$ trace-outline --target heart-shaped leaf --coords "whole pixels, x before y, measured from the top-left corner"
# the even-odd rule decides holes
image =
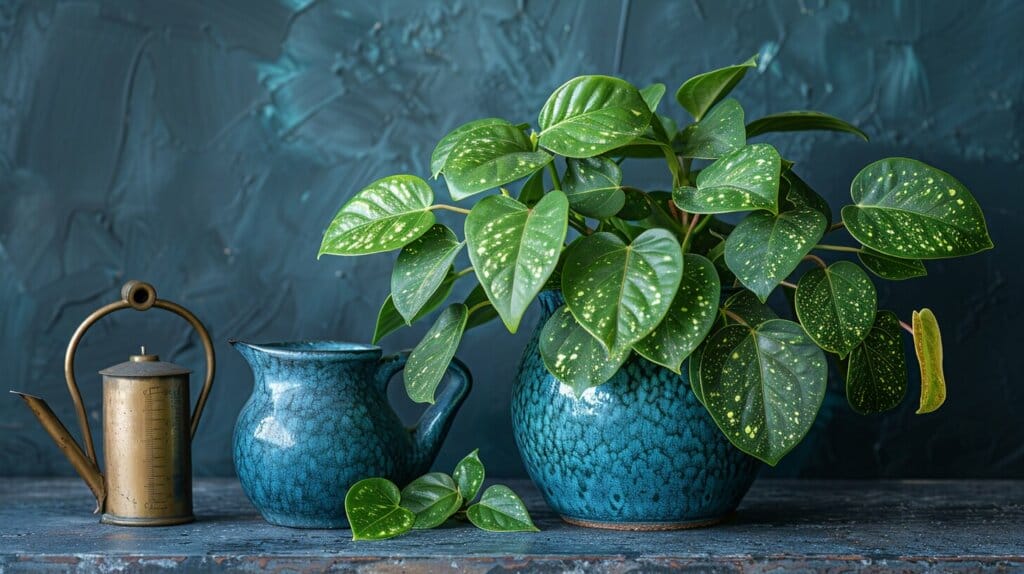
[[[427,231],[435,222],[435,216],[429,209],[433,200],[433,193],[428,184],[418,177],[407,175],[394,175],[377,180],[360,191],[341,208],[325,232],[318,255],[359,255],[383,252],[401,248]]]
[[[756,326],[770,320],[779,318],[777,314],[768,306],[758,299],[758,297],[750,291],[746,290],[742,290],[730,296],[723,304],[722,308],[729,311],[738,316],[745,322],[752,326]],[[726,323],[735,322],[732,318],[726,317]]]
[[[605,76],[581,76],[567,82],[554,91],[541,110],[539,117],[540,134],[539,144],[550,151],[566,157],[582,158],[600,155],[609,150],[625,145],[643,133],[650,123],[652,113],[638,89],[623,80]]]
[[[404,372],[404,381],[407,394],[413,401],[423,403],[433,403],[436,389],[439,384],[461,341],[467,320],[468,310],[464,304],[458,303],[449,306],[440,314],[434,323],[410,354]]]
[[[674,236],[665,229],[652,229],[644,232],[628,245],[612,233],[597,233],[577,239],[568,249],[562,275],[562,290],[570,310],[578,322],[616,356],[650,333],[664,317],[678,288],[683,268],[683,260],[679,245]]]
[[[746,140],[744,128],[744,111],[736,99],[727,99],[714,106],[703,119],[683,130],[681,137],[683,142],[682,155],[686,157],[708,159],[715,159],[744,147]]]
[[[943,369],[943,353],[941,335],[937,321],[932,311],[926,308],[919,311],[914,311],[912,317],[912,327],[915,351],[919,364],[921,376],[921,390],[920,405],[917,414],[923,414],[935,411],[946,401],[946,387]]]
[[[822,214],[826,221],[826,228],[831,227],[832,223],[832,214],[831,207],[823,197],[812,189],[791,170],[785,170],[781,177],[780,196],[784,198],[783,204],[785,209],[802,208],[812,209]]]
[[[807,336],[798,324],[775,318],[754,327],[731,325],[723,328],[710,338],[703,352],[700,368],[700,382],[705,404],[717,424],[736,447],[773,466],[802,440],[811,427],[824,398],[828,371],[824,354]]]
[[[426,529],[433,528],[442,524],[462,507],[463,498],[453,478],[444,473],[432,472],[418,478],[401,490],[401,506],[409,510],[415,514],[414,529]]]
[[[645,87],[640,90],[641,96],[652,112],[656,112],[658,106],[666,91],[666,86],[661,83],[656,83]]]
[[[478,455],[478,449],[472,452],[461,460],[454,469],[453,476],[465,505],[471,503],[476,497],[484,481],[485,475],[485,469]]]
[[[725,246],[725,262],[738,279],[763,302],[777,285],[795,270],[805,255],[813,248],[825,231],[825,218],[819,213],[810,209],[803,208],[774,214],[763,211],[754,212],[747,215],[727,238]]]
[[[540,531],[533,523],[525,506],[519,497],[509,487],[502,485],[493,485],[484,492],[480,502],[469,507],[467,511],[467,516],[472,523],[481,529],[495,532]]]
[[[778,196],[781,159],[776,149],[767,144],[753,144],[721,157],[697,175],[696,187],[683,187],[673,190],[673,198],[679,208],[692,213],[723,213],[761,209],[778,213]]]
[[[566,169],[562,183],[562,188],[566,195],[573,210],[585,216],[602,219],[616,214],[625,205],[625,194],[621,186],[622,176],[620,167],[613,160],[602,157],[575,159],[570,158],[566,160]]]
[[[747,70],[756,66],[756,55],[743,63],[707,72],[690,78],[679,87],[675,95],[677,102],[699,121],[712,106],[726,96],[741,81]]]
[[[500,195],[486,197],[474,206],[466,220],[465,233],[475,274],[491,302],[510,332],[516,331],[524,313],[556,266],[566,236],[569,204],[565,195],[558,190],[545,195],[532,209],[513,199]]]
[[[432,177],[436,179],[444,169],[445,164],[452,150],[462,137],[472,130],[482,127],[492,125],[497,125],[504,126],[510,124],[506,120],[495,118],[486,118],[469,122],[458,127],[450,132],[439,141],[432,153],[430,165]]]
[[[746,137],[751,138],[770,132],[810,131],[819,130],[844,132],[856,135],[865,141],[869,141],[867,135],[855,126],[843,120],[822,112],[801,110],[795,110],[769,115],[754,121],[746,126]]]
[[[454,233],[444,225],[436,224],[420,237],[403,247],[394,265],[391,280],[391,295],[395,308],[410,325],[447,277],[453,261],[463,246]]]
[[[612,378],[624,363],[629,354],[628,348],[610,355],[600,342],[577,322],[566,305],[562,305],[546,322],[540,334],[539,350],[547,370],[559,380],[569,386],[578,397],[587,389],[602,384]]]
[[[451,293],[455,278],[452,273],[453,269],[449,268],[448,275],[438,288],[411,321],[407,323],[398,311],[394,304],[393,298],[389,293],[378,313],[372,343],[376,344],[385,336],[409,324],[415,323],[442,305]]]
[[[400,506],[400,492],[397,486],[390,481],[382,478],[368,478],[357,482],[348,491],[345,498],[345,509],[354,540],[380,540],[395,537],[412,529],[416,518],[414,513]]]
[[[716,319],[721,288],[718,275],[712,262],[698,254],[684,254],[683,276],[668,312],[665,317],[648,336],[632,346],[640,355],[677,373],[681,371],[681,364],[706,337]]]
[[[508,123],[485,123],[463,133],[454,144],[444,164],[443,173],[453,200],[460,200],[475,194],[492,189],[535,173],[552,160],[552,156],[544,151],[535,151],[528,137],[519,128]]]
[[[880,253],[864,246],[858,254],[858,258],[866,268],[879,277],[890,280],[903,280],[927,275],[927,271],[922,260],[916,259],[905,259],[893,257]]]
[[[850,354],[847,367],[846,386],[847,401],[857,413],[867,414],[884,412],[898,406],[906,394],[908,373],[901,335],[900,321],[892,311],[878,311],[874,322],[863,342],[855,347]]]
[[[868,165],[855,177],[851,187],[851,194],[856,205],[845,206],[842,210],[843,220],[849,233],[863,244],[883,254],[906,259],[927,259],[946,258],[973,254],[993,247],[981,209],[969,191],[951,175],[918,161],[905,158],[887,158]]]
[[[846,261],[840,261],[830,265],[827,269],[816,268],[806,273],[799,281],[795,296],[795,309],[800,322],[810,337],[823,349],[844,357],[866,337],[875,320],[877,303],[877,294],[874,286],[867,274],[856,264]]]

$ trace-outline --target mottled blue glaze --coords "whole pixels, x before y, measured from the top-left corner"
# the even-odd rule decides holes
[[[561,295],[545,291],[540,298],[543,309],[540,323],[524,353],[513,388],[512,409],[514,435],[527,470],[548,503],[559,514],[571,521],[615,528],[666,528],[694,526],[719,520],[733,512],[758,473],[760,463],[732,446],[691,392],[685,366],[682,376],[640,358],[631,358],[610,381],[576,397],[570,387],[561,383],[546,370],[537,347],[541,327],[562,302]]]
[[[472,386],[469,371],[456,359],[449,369],[450,379],[413,429],[405,428],[387,401],[386,390],[390,378],[405,366],[408,353],[383,358],[379,347],[327,341],[255,345],[239,342],[232,343],[248,362],[255,376],[253,392],[236,421],[233,443],[234,466],[245,493],[267,521],[277,525],[305,528],[347,528],[343,499],[350,485],[366,477],[387,477],[401,486],[429,470],[453,417]]]

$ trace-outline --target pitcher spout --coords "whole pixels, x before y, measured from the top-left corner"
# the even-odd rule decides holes
[[[10,392],[23,399],[29,408],[86,483],[96,498],[97,502],[96,512],[103,510],[106,494],[103,477],[96,463],[90,459],[44,400],[35,396],[15,391]]]

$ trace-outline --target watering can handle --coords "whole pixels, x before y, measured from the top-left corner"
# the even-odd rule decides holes
[[[164,309],[182,317],[196,330],[203,344],[207,369],[203,386],[191,417],[190,436],[194,436],[212,385],[215,372],[215,357],[212,342],[207,331],[200,321],[188,310],[172,302],[157,298],[154,286],[141,281],[131,280],[124,284],[121,290],[121,300],[106,305],[90,314],[76,330],[69,343],[65,357],[65,375],[89,458],[98,465],[95,449],[81,394],[74,375],[74,360],[78,345],[88,329],[101,318],[115,311],[131,308],[143,312],[153,307]]]

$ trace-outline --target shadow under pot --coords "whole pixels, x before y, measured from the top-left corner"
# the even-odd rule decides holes
[[[300,528],[347,528],[344,499],[351,485],[367,477],[385,477],[401,485],[426,472],[434,461],[454,416],[472,386],[468,369],[456,359],[449,366],[449,380],[412,430],[405,427],[387,401],[386,391],[390,378],[404,367],[409,353],[383,357],[380,347],[331,341],[255,344],[234,341],[230,343],[243,355],[254,373],[254,390],[240,413],[234,430],[233,453],[235,468],[245,493],[264,518],[272,524]]]
[[[626,530],[666,530],[707,526],[723,521],[733,513],[755,479],[761,463],[732,446],[691,391],[685,362],[680,375],[634,355],[607,383],[588,389],[580,397],[546,370],[538,346],[542,326],[564,302],[559,292],[543,292],[540,296],[542,311],[540,322],[523,354],[513,388],[512,411],[514,436],[529,475],[553,510],[568,522],[582,526]]]

